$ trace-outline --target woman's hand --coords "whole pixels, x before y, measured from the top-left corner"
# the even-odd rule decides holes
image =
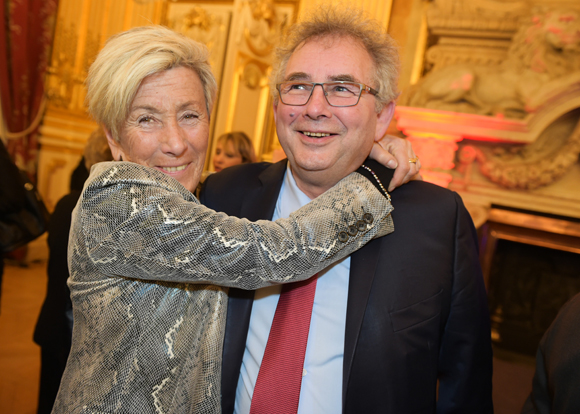
[[[389,185],[388,191],[391,191],[397,187],[410,181],[416,179],[423,180],[419,172],[421,166],[421,162],[415,154],[411,144],[408,140],[390,135],[385,135],[381,140],[375,142],[371,151],[370,157],[390,169],[395,169],[395,173]]]

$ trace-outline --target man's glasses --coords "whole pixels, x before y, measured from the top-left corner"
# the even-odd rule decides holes
[[[378,94],[378,91],[364,84],[360,83],[341,81],[318,83],[298,81],[280,83],[276,85],[282,103],[286,105],[298,106],[302,106],[307,104],[316,86],[320,85],[324,92],[325,97],[329,105],[336,107],[347,107],[357,105],[359,101],[363,91],[375,96]]]

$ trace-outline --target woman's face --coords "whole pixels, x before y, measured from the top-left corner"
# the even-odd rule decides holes
[[[215,154],[213,158],[213,162],[214,170],[218,172],[228,167],[240,164],[242,163],[242,157],[240,153],[235,151],[233,143],[229,140],[222,140],[224,139],[218,141]]]
[[[106,132],[114,159],[133,162],[156,169],[178,180],[183,186],[192,191],[197,187],[203,170],[209,135],[209,119],[202,85],[198,75],[192,69],[178,67],[146,77],[143,81],[131,105],[128,118],[121,129],[119,143],[112,138],[110,131]]]

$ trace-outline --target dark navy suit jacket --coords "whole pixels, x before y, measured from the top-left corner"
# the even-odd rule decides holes
[[[342,400],[344,413],[453,413],[472,414],[493,412],[491,396],[492,358],[487,300],[478,258],[476,233],[472,221],[459,196],[455,193],[428,183],[414,181],[392,191],[394,233],[372,241],[351,256],[351,262],[345,336]],[[286,169],[286,160],[275,164],[259,163],[231,167],[207,179],[201,200],[208,207],[250,220],[271,219]],[[225,414],[232,413],[253,301],[253,292],[230,289],[222,374],[222,409]]]

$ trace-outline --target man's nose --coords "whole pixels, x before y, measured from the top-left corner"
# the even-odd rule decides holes
[[[323,89],[322,85],[315,85],[309,100],[306,106],[306,114],[312,118],[317,118],[322,116],[331,117],[330,106],[326,98],[324,89]]]

